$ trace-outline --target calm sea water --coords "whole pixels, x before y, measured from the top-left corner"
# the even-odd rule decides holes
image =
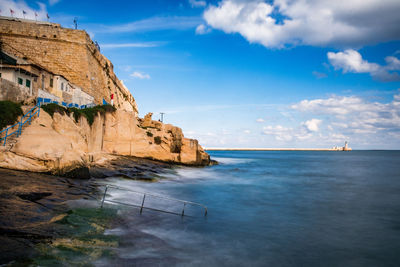
[[[106,233],[121,237],[120,247],[116,250],[118,257],[98,260],[96,265],[136,265],[229,266],[400,266],[400,151],[305,152],[235,152],[219,151],[210,153],[213,159],[219,161],[220,165],[204,168],[192,168],[182,167],[169,171],[158,183],[146,183],[118,178],[109,179],[105,182],[139,191],[151,192],[205,204],[208,208],[208,216],[204,219],[202,210],[188,207],[185,213],[198,217],[190,218],[144,210],[141,216],[136,208],[120,209],[121,220]],[[146,205],[178,212],[182,209],[181,204],[165,200],[161,201],[147,197]],[[140,204],[141,197],[117,190],[110,190],[110,198]]]

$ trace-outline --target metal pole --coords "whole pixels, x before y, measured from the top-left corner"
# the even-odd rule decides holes
[[[186,204],[186,202],[184,202],[184,204],[181,216],[183,217],[184,216],[184,212]]]
[[[23,117],[21,117],[21,119],[19,127],[17,136],[20,136],[22,131],[22,125]]]
[[[147,194],[144,194],[141,207],[140,212],[141,215],[142,213],[143,208],[146,195]]]
[[[108,184],[105,189],[105,190],[102,201],[101,206],[102,209],[103,207],[103,206],[105,199],[108,188]]]
[[[9,127],[8,129],[7,127],[5,135],[4,144],[3,145],[5,146],[7,138],[8,131]]]
[[[160,111],[161,118],[161,122],[163,122],[163,118],[165,113],[161,112]]]

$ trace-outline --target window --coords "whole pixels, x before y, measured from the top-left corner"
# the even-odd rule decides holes
[[[0,77],[1,79],[2,75],[0,72]]]
[[[26,87],[30,88],[31,84],[31,81],[28,79],[26,79],[26,84],[25,82]]]
[[[23,79],[19,77],[18,78],[18,84],[23,85]]]
[[[61,89],[63,92],[64,88],[64,83],[61,83]]]
[[[53,88],[53,78],[50,78],[50,87]]]

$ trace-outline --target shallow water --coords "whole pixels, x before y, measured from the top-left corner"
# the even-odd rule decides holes
[[[150,192],[205,204],[208,208],[208,216],[204,217],[201,208],[186,207],[185,213],[196,217],[184,217],[145,210],[140,216],[137,208],[123,208],[117,204],[121,218],[107,234],[119,236],[121,245],[115,251],[117,257],[100,259],[94,263],[103,267],[111,264],[128,265],[152,265],[237,266],[400,266],[400,151],[304,152],[274,152],[219,151],[209,153],[220,165],[203,168],[178,167],[174,172],[170,172],[158,183],[146,183],[118,178],[109,178],[103,182],[143,192]],[[170,202],[148,197],[145,204],[152,207],[178,212],[182,210],[181,203]],[[110,190],[108,198],[133,203],[141,203],[142,195],[135,196],[126,191]],[[117,207],[106,203],[107,208]]]

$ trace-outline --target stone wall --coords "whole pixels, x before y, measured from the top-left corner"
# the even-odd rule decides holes
[[[7,52],[28,60],[56,74],[64,75],[71,83],[75,84],[83,89],[83,91],[95,97],[96,104],[101,104],[103,97],[107,102],[111,101],[111,94],[114,94],[114,105],[118,108],[126,109],[137,112],[137,106],[133,97],[124,87],[113,71],[113,65],[106,57],[102,55],[88,35],[85,31],[63,28],[59,24],[42,22],[38,22],[12,18],[0,17],[0,35],[1,49]]]
[[[28,98],[29,98],[29,88],[23,86],[19,86],[19,85],[13,82],[0,78],[0,101],[7,100],[19,103],[20,102],[22,102]]]

